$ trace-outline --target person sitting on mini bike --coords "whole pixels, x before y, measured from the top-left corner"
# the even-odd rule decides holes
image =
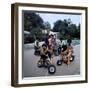
[[[43,44],[41,49],[40,60],[38,62],[38,67],[44,67],[48,69],[48,73],[50,74],[54,74],[56,71],[56,67],[52,64],[51,59],[51,50],[49,49],[48,51],[47,45]],[[50,59],[49,60],[49,58],[50,58]]]
[[[47,66],[47,62],[48,64],[52,64],[51,60],[52,62],[52,55],[53,51],[50,45],[50,47],[46,47],[48,46],[45,44],[43,44],[41,50],[39,51],[41,51],[40,55],[40,59],[42,63],[43,66]],[[48,60],[47,61],[47,59],[48,59]]]
[[[67,45],[63,45],[61,48],[60,59],[62,61],[66,60],[65,59],[65,56],[67,52]]]
[[[70,62],[72,58],[73,50],[73,46],[72,48],[71,44],[68,44],[67,49],[67,64],[70,64]]]
[[[68,43],[68,47],[67,45],[63,46],[61,52],[61,56],[60,54],[61,60],[62,60],[66,61],[69,66],[70,62],[70,61],[72,57],[73,52],[73,48],[70,43],[69,45]]]
[[[46,44],[43,44],[40,50],[40,59],[42,63],[42,65],[46,66],[45,65],[46,59],[48,58],[47,51],[48,53],[47,46]]]
[[[70,60],[72,59],[73,49],[71,36],[69,35],[68,34],[67,46],[67,62],[68,60],[67,64],[70,64]]]

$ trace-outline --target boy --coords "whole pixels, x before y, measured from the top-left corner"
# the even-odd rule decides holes
[[[46,61],[47,57],[48,59],[47,51],[48,53],[47,49],[47,45],[45,44],[43,44],[40,50],[40,59],[44,66]]]
[[[67,64],[70,64],[70,60],[72,57],[73,52],[73,48],[70,43],[67,48]]]

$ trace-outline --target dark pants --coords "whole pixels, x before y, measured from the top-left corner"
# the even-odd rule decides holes
[[[43,64],[45,64],[46,60],[48,57],[45,55],[41,55],[41,59],[43,60]]]
[[[61,47],[58,48],[58,53],[61,54]]]

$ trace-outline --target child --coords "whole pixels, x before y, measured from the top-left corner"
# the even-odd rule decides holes
[[[70,43],[67,48],[67,64],[70,64],[70,60],[72,57],[73,52],[73,48]]]
[[[47,54],[47,45],[45,44],[43,44],[40,50],[40,60],[42,60],[43,64],[44,66],[45,64],[45,62],[48,57]]]
[[[65,56],[67,52],[67,45],[63,45],[61,49],[60,57],[62,61],[63,60],[65,59]]]
[[[61,49],[65,47],[62,47],[66,45],[66,44],[64,40],[62,39],[64,38],[60,38],[60,40],[58,50],[59,55],[61,53]]]

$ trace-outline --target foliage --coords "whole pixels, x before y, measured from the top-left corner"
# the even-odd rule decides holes
[[[51,30],[54,32],[59,32],[59,38],[67,39],[68,37],[68,35],[70,35],[72,39],[80,39],[80,23],[77,27],[77,25],[72,23],[71,19],[67,19],[61,20],[60,19],[55,22],[53,28],[54,29],[51,29],[51,25],[48,21],[47,19],[47,23],[46,21],[45,23],[38,13],[31,11],[24,11],[24,15],[23,13],[24,17],[24,29],[25,31],[29,31],[30,33],[30,37],[27,38],[31,38],[38,39],[40,41],[46,36],[42,33],[42,29],[43,31],[44,29],[48,31]]]
[[[69,34],[73,40],[75,38],[80,39],[80,23],[77,27],[76,24],[72,24],[71,20],[69,18],[68,20],[64,19],[65,20],[57,20],[54,24],[53,31],[56,32],[60,32],[60,38],[62,38],[67,39],[68,37]]]
[[[51,28],[51,26],[49,22],[45,22],[44,24],[44,28],[50,30]]]
[[[31,31],[33,28],[38,27],[36,28],[40,27],[38,28],[44,28],[43,19],[37,14],[33,12],[31,12],[25,11],[24,14],[24,30],[29,31]]]
[[[33,39],[38,39],[40,42],[42,39],[42,35],[43,37],[42,32],[43,31],[39,28],[33,28],[31,31],[31,35],[35,38]]]

